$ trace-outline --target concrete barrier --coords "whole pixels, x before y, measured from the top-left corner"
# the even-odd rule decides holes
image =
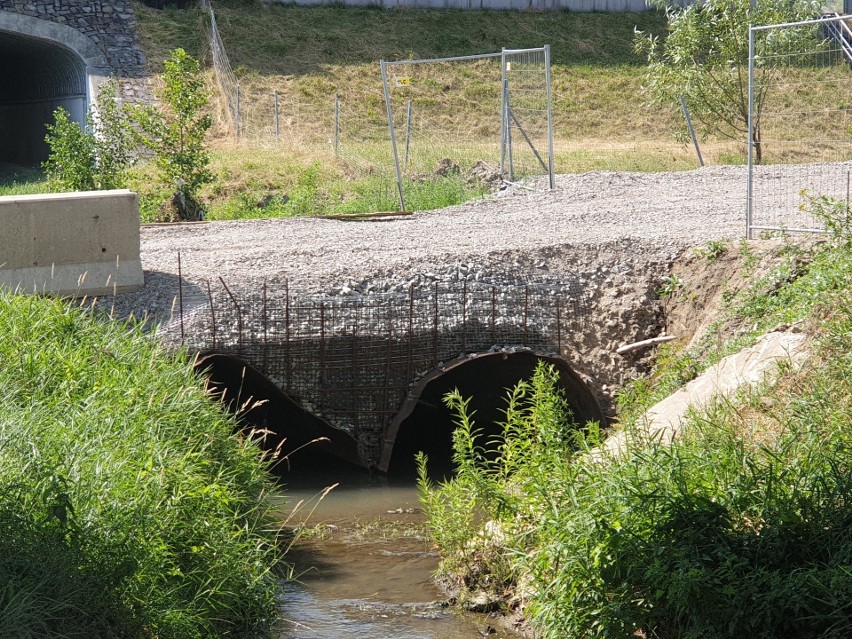
[[[140,233],[137,195],[127,190],[118,190],[0,197],[0,287],[31,293],[52,293],[65,296],[101,295],[140,289],[144,283],[140,257]]]

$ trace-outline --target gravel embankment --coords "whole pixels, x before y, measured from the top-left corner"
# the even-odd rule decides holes
[[[583,271],[641,269],[643,262],[667,262],[684,247],[723,237],[742,236],[745,212],[745,169],[741,167],[711,167],[689,172],[646,174],[602,171],[579,175],[559,175],[553,192],[512,189],[495,198],[399,218],[361,222],[306,218],[153,226],[142,228],[142,258],[147,287],[138,293],[120,296],[119,305],[156,312],[161,304],[171,304],[179,251],[184,281],[197,282],[222,278],[230,285],[249,285],[253,282],[289,283],[292,291],[342,293],[388,290],[425,279],[451,280],[462,277],[500,283],[502,275],[513,273],[512,280],[534,281],[538,274],[578,276]],[[168,295],[157,296],[159,282],[169,289]]]

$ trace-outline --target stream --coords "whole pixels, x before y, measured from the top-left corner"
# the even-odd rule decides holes
[[[497,621],[484,615],[463,612],[440,604],[446,598],[432,582],[431,576],[438,566],[439,556],[424,535],[425,518],[420,509],[416,488],[411,481],[396,485],[383,478],[356,477],[344,480],[320,500],[321,487],[287,484],[285,488],[289,525],[305,524],[305,532],[297,538],[287,555],[287,560],[295,566],[297,581],[285,584],[281,607],[285,624],[280,639],[472,639],[485,636],[497,639],[521,636],[501,628]],[[293,513],[293,509],[301,500],[303,504]]]

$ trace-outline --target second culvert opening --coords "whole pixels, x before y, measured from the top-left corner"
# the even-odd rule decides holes
[[[469,410],[482,434],[481,442],[485,443],[499,435],[509,392],[519,381],[531,378],[540,360],[553,365],[558,373],[558,387],[562,390],[577,424],[584,424],[589,421],[603,422],[604,416],[597,399],[588,387],[564,359],[543,356],[527,351],[510,353],[492,353],[472,358],[460,359],[424,377],[415,387],[399,413],[393,421],[387,433],[379,469],[392,475],[412,476],[417,472],[414,458],[418,450],[428,454],[430,472],[438,478],[452,473],[452,433],[455,427],[455,416],[443,401],[446,394],[457,388],[463,397],[470,398]]]

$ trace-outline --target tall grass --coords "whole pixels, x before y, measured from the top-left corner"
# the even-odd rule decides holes
[[[168,357],[142,330],[107,320],[58,300],[0,293],[0,514],[0,637],[151,637],[180,639],[247,635],[272,627],[276,614],[276,583],[280,558],[267,496],[272,489],[258,447],[233,435],[235,423],[211,402],[184,356]]]
[[[566,639],[585,637],[687,639],[741,638],[784,639],[838,638],[852,636],[852,357],[849,344],[852,333],[852,249],[845,203],[818,202],[834,235],[792,276],[783,261],[776,277],[759,278],[731,304],[731,312],[763,329],[776,320],[806,317],[815,336],[813,356],[800,371],[781,364],[779,379],[690,415],[681,437],[668,447],[627,422],[627,453],[608,455],[599,451],[599,432],[594,426],[577,431],[556,391],[553,373],[541,367],[531,382],[516,390],[509,404],[496,460],[485,457],[463,398],[449,397],[460,418],[454,442],[458,477],[435,488],[421,475],[421,488],[432,534],[442,551],[442,567],[462,590],[488,590],[508,603],[522,600],[539,636]]]

